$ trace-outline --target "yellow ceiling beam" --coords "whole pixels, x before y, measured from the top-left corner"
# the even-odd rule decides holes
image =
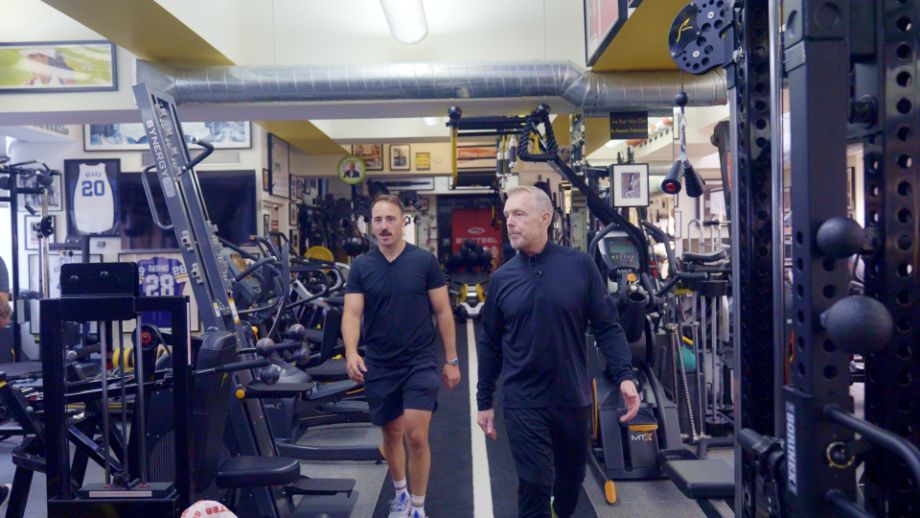
[[[231,60],[154,0],[42,0],[48,4],[140,58],[159,63],[181,66],[233,65]]]
[[[585,135],[584,156],[589,155],[600,148],[610,140],[610,126],[608,117],[585,117]]]
[[[565,146],[570,144],[570,123],[571,115],[565,114],[558,114],[551,123],[558,146]]]
[[[628,19],[592,67],[592,71],[601,72],[650,70],[677,70],[677,67],[670,55],[668,48],[668,36],[670,27],[678,12],[688,4],[688,0],[644,0]]]
[[[293,147],[309,155],[345,155],[346,151],[342,147],[309,121],[258,121],[257,124],[264,128],[266,132],[274,134],[287,142]]]

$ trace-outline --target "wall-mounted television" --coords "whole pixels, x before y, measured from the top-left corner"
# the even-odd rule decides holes
[[[256,188],[255,171],[235,170],[231,171],[202,171],[197,173],[203,196],[211,222],[218,227],[217,235],[237,244],[246,243],[257,230]],[[139,173],[122,173],[119,178],[121,246],[123,250],[154,249],[179,249],[174,231],[163,231],[155,225],[144,192]],[[151,172],[148,177],[161,220],[169,221],[169,215],[158,180]]]

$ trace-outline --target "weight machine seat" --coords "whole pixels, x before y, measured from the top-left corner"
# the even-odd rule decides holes
[[[332,306],[344,307],[345,300],[343,296],[331,296],[323,299],[326,303]]]
[[[685,496],[694,499],[708,499],[712,498],[723,499],[734,497],[734,473],[732,469],[723,459],[690,459],[688,460],[668,460],[663,463],[663,468],[666,475]]]
[[[724,250],[717,251],[706,254],[701,254],[685,252],[681,255],[684,262],[699,264],[711,264],[726,259],[726,254]]]
[[[14,379],[27,374],[41,374],[42,370],[42,366],[41,362],[27,361],[22,362],[4,363],[0,363],[0,369],[5,375],[5,379]]]
[[[221,464],[216,477],[217,486],[226,489],[245,487],[260,487],[286,485],[296,482],[300,477],[300,462],[296,459],[280,457],[238,456],[230,458]]]
[[[340,381],[348,378],[347,368],[345,359],[329,359],[316,366],[304,369],[312,378],[318,381]]]

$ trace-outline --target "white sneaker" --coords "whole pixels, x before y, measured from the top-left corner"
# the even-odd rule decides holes
[[[411,507],[411,498],[408,491],[399,491],[390,504],[390,510],[388,518],[409,518]]]
[[[417,508],[412,508],[412,511],[408,518],[426,518],[426,514],[421,510]]]

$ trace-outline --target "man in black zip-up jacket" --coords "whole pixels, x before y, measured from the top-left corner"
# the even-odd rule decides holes
[[[519,516],[526,518],[550,517],[550,501],[558,517],[570,517],[575,510],[588,459],[592,408],[591,378],[587,366],[585,335],[589,321],[598,346],[605,356],[608,372],[619,386],[628,410],[620,421],[630,421],[638,411],[639,399],[629,346],[602,277],[592,259],[586,253],[549,243],[548,229],[552,216],[552,207],[548,196],[539,188],[522,186],[510,190],[504,209],[510,242],[519,253],[493,274],[489,282],[478,347],[479,361],[477,395],[479,425],[490,438],[495,438],[493,396],[499,375],[503,372],[503,399],[506,426],[519,480]]]

